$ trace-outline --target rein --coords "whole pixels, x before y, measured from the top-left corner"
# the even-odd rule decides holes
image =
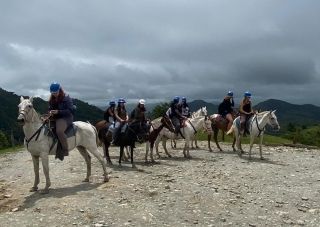
[[[196,135],[197,131],[189,119],[188,120],[188,121],[192,127]]]
[[[29,139],[25,139],[25,140],[27,144],[27,149],[28,147],[28,145],[31,140],[36,136],[35,141],[37,141],[39,137],[41,131],[44,126],[45,126],[46,122],[44,122],[35,132]]]
[[[255,115],[255,120],[257,127],[259,131],[258,137],[259,136],[261,135],[261,132],[263,132],[265,128],[265,127],[262,129],[260,129],[257,118],[257,115]]]

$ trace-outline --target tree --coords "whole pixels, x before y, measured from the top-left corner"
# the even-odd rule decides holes
[[[152,112],[151,115],[153,119],[163,116],[166,112],[170,106],[170,104],[168,103],[161,103],[155,107]]]
[[[0,132],[0,149],[8,148],[9,147],[9,143],[7,138],[5,134],[1,131]]]

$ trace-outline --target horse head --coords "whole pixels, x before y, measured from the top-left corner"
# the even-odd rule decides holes
[[[27,122],[32,122],[34,117],[33,111],[33,97],[28,98],[30,99],[25,99],[21,96],[20,100],[20,104],[18,106],[19,110],[19,114],[17,118],[17,122],[22,125],[23,125]]]
[[[175,131],[174,126],[170,118],[165,114],[161,119],[161,122],[164,126],[166,128],[170,131],[173,132]]]
[[[271,110],[268,114],[268,123],[272,128],[273,129],[278,131],[279,129],[280,131],[280,126],[277,120],[277,118],[275,114],[276,110],[272,111]]]
[[[146,124],[147,123],[137,121],[132,123],[128,126],[128,132],[130,132],[134,134],[136,141],[140,142],[141,143],[147,140],[149,135],[150,125]]]
[[[207,110],[206,106],[202,107],[201,108],[201,113],[200,111],[201,115],[199,116],[207,116]]]

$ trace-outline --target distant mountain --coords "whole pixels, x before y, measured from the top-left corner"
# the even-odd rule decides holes
[[[208,114],[209,115],[214,114],[212,113],[217,113],[218,107],[218,105],[217,105],[203,101],[204,100],[195,100],[191,102],[189,102],[189,106],[192,112],[194,112],[198,110],[202,107],[205,107],[206,106]]]
[[[286,130],[287,124],[291,123],[295,125],[308,126],[320,123],[320,107],[314,105],[308,104],[301,105],[291,104],[287,102],[273,99],[269,99],[260,103],[255,106],[254,105],[254,109],[269,110],[276,110],[276,113],[280,126],[282,126],[282,130]]]
[[[282,100],[269,99],[254,106],[254,109],[269,110],[277,110],[276,114],[283,132],[286,131],[289,123],[300,126],[308,126],[318,124],[320,123],[320,107],[309,104],[299,105],[291,104]],[[0,130],[9,136],[12,132],[16,139],[20,138],[20,141],[22,141],[23,136],[21,127],[16,123],[18,109],[17,107],[19,103],[20,97],[12,92],[6,91],[0,88]],[[73,99],[77,109],[75,115],[75,120],[88,121],[93,124],[102,119],[105,108],[99,108],[77,99]],[[218,105],[206,102],[202,100],[195,100],[188,103],[192,112],[193,112],[206,105],[209,115],[217,112]],[[34,98],[34,105],[37,111],[41,114],[46,113],[48,107],[48,103],[40,98]],[[155,106],[160,105],[156,103],[146,104],[148,112],[152,112]],[[132,110],[137,104],[126,104],[128,112]]]

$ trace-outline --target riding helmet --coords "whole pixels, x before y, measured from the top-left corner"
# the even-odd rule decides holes
[[[118,101],[118,103],[126,103],[125,99],[123,98],[119,98]]]
[[[251,97],[251,93],[248,91],[247,90],[244,94],[244,97]]]
[[[61,87],[59,83],[55,82],[53,82],[50,86],[50,93],[55,93],[59,91]]]
[[[180,98],[179,96],[175,96],[173,100],[174,103],[178,103]]]
[[[144,105],[145,104],[145,100],[144,99],[140,99],[139,102],[139,104]]]
[[[227,96],[233,97],[233,92],[231,91],[230,90],[227,94]]]

